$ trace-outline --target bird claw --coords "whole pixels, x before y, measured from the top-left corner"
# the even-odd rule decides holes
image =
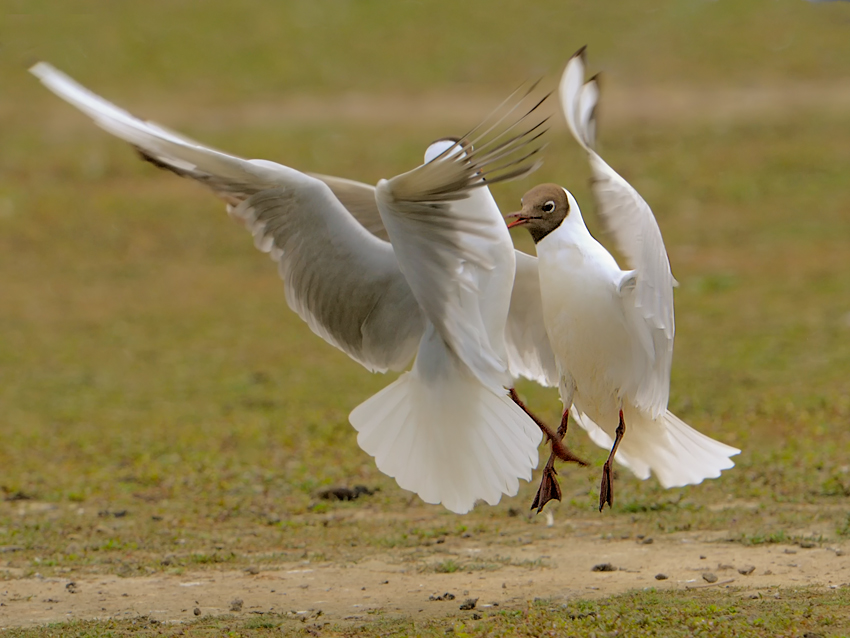
[[[612,472],[610,464],[606,462],[603,467],[602,477],[599,500],[599,511],[602,511],[606,503],[611,507],[613,507],[613,481]]]
[[[557,473],[554,467],[547,466],[544,469],[539,488],[531,507],[532,510],[536,508],[539,515],[543,508],[550,500],[556,500],[561,501],[562,495],[559,483],[556,477]]]

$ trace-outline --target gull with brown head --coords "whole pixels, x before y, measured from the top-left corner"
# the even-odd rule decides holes
[[[584,82],[584,49],[571,58],[560,81],[560,100],[571,133],[588,154],[599,213],[632,270],[622,270],[612,256],[588,231],[576,200],[569,191],[555,184],[541,184],[524,194],[521,211],[510,215],[510,227],[527,227],[536,245],[543,319],[559,372],[559,386],[564,409],[559,435],[565,435],[570,413],[596,444],[611,450],[603,469],[599,508],[613,504],[612,465],[614,458],[644,480],[653,472],[664,487],[684,486],[720,476],[721,471],[733,467],[730,457],[741,452],[696,431],[667,410],[674,334],[673,290],[675,283],[658,224],[649,206],[632,187],[595,152],[595,116],[599,90],[595,79]],[[544,469],[540,488],[532,507],[542,508],[548,500],[561,499],[552,457]]]

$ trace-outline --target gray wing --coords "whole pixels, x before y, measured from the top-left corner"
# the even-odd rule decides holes
[[[584,55],[582,50],[569,61],[560,84],[561,103],[569,127],[573,135],[588,153],[593,176],[593,188],[600,214],[617,245],[635,271],[634,286],[628,286],[623,297],[631,305],[625,310],[633,318],[632,327],[636,341],[643,344],[641,374],[634,391],[634,399],[639,406],[651,410],[656,418],[665,412],[669,396],[669,383],[675,328],[673,298],[674,280],[659,226],[649,206],[636,190],[604,161],[595,151],[595,114],[599,91],[595,79],[584,82]]]
[[[475,138],[470,146],[456,145],[431,161],[411,171],[378,183],[376,196],[378,207],[403,272],[425,314],[452,350],[484,384],[496,392],[511,382],[507,364],[485,327],[480,296],[477,286],[478,273],[493,270],[513,260],[513,247],[495,202],[472,192],[488,184],[526,175],[540,164],[534,162],[541,125],[536,116],[529,118],[542,101],[528,111],[524,109],[514,117],[515,106],[485,134],[497,129],[490,140]],[[491,250],[498,244],[504,245],[504,252]],[[503,340],[503,330],[496,338]]]
[[[556,387],[559,382],[559,372],[544,323],[538,269],[537,258],[516,250],[516,272],[506,330],[506,343],[510,372],[515,377],[521,376],[548,387]]]
[[[391,245],[370,233],[352,217],[324,181],[275,163],[262,160],[247,160],[215,151],[157,125],[140,120],[94,94],[49,65],[41,62],[31,70],[50,90],[92,118],[101,128],[132,144],[152,163],[204,184],[228,203],[228,212],[249,227],[258,248],[272,255],[286,284],[287,303],[315,332],[370,370],[402,369],[413,356],[427,322],[400,270]]]
[[[326,183],[337,198],[358,222],[372,234],[389,242],[389,237],[380,216],[375,197],[375,187],[367,184],[348,179],[313,173],[308,174]]]

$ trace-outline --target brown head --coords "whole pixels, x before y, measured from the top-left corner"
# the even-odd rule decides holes
[[[570,206],[566,192],[561,186],[552,183],[539,185],[526,192],[521,201],[523,209],[519,212],[510,214],[507,218],[515,218],[508,224],[509,228],[520,226],[527,227],[536,245],[550,233],[559,227],[570,211]]]

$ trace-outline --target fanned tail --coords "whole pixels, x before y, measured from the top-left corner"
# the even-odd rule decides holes
[[[668,488],[701,483],[705,479],[720,477],[721,471],[735,467],[730,457],[739,454],[740,450],[705,436],[668,411],[657,420],[648,419],[637,413],[625,411],[626,431],[615,458],[618,462],[627,467],[640,479],[647,479],[653,472],[663,487]],[[593,442],[603,448],[610,449],[614,439],[594,422],[588,415],[573,409],[572,416],[588,433]]]
[[[492,505],[498,504],[502,494],[513,496],[518,492],[519,479],[530,480],[537,463],[541,432],[523,411],[505,394],[499,395],[484,387],[460,361],[449,352],[441,338],[431,331],[423,340],[413,369],[356,408],[350,415],[350,421],[358,432],[358,445],[375,459],[378,469],[396,480],[401,488],[417,493],[426,503],[441,504],[452,512],[461,514],[470,511],[478,498]]]

